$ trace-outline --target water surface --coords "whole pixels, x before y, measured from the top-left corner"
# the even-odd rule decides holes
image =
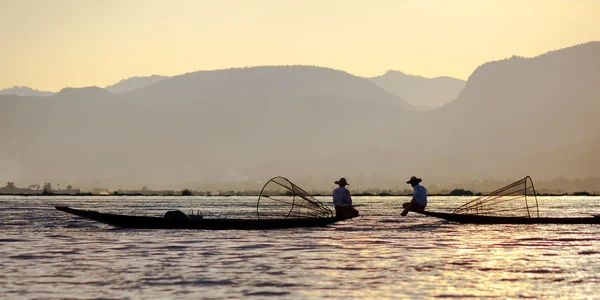
[[[89,298],[171,298],[208,299],[212,298],[301,299],[334,298],[355,299],[484,298],[537,298],[600,299],[600,225],[461,225],[411,213],[406,217],[400,216],[402,202],[408,201],[408,197],[354,197],[362,216],[324,228],[294,229],[264,231],[143,230],[115,228],[57,211],[52,206],[59,205],[116,213],[160,216],[170,209],[201,209],[206,218],[244,218],[256,216],[256,197],[26,197],[0,196],[0,297],[26,299]],[[539,197],[541,216],[582,216],[600,212],[600,197]],[[430,197],[429,210],[448,211],[471,198],[466,197]],[[328,197],[317,197],[325,203],[331,202]]]

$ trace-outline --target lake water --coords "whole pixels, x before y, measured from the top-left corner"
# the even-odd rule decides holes
[[[162,216],[166,210],[201,209],[206,218],[239,218],[255,216],[255,197],[26,197],[0,196],[0,297],[20,299],[93,298],[115,299],[128,298],[214,299],[231,298],[311,299],[332,298],[344,299],[499,298],[529,298],[600,299],[600,225],[460,225],[412,213],[405,217],[400,216],[402,202],[408,201],[409,197],[355,197],[354,201],[361,213],[360,217],[323,228],[262,231],[141,230],[119,229],[57,211],[52,206],[59,205],[117,213]],[[600,197],[539,197],[541,216],[586,216],[591,213],[600,213]],[[429,210],[448,211],[469,199],[465,197],[429,197]],[[316,197],[325,203],[330,204],[329,197]]]

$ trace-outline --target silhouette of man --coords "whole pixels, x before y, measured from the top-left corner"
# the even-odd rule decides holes
[[[423,180],[415,176],[412,176],[406,183],[410,184],[414,189],[414,193],[411,201],[402,204],[404,209],[401,215],[406,216],[410,210],[417,211],[424,211],[427,204],[427,196],[425,188],[419,184]]]
[[[337,181],[333,182],[340,186],[334,190],[332,196],[337,218],[344,218],[342,219],[350,218],[358,216],[359,212],[352,207],[352,200],[351,195],[348,189],[346,189],[346,185],[349,185],[344,177]]]

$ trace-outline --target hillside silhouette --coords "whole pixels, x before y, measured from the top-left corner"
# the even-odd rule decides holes
[[[382,89],[370,80],[332,69],[306,66],[257,67],[195,72],[164,79],[129,92],[113,93],[98,87],[66,89],[48,98],[0,95],[0,180],[9,181],[29,180],[34,181],[66,180],[80,187],[138,188],[145,185],[155,188],[170,188],[184,183],[186,188],[204,185],[224,187],[241,182],[257,185],[275,175],[283,175],[311,188],[326,189],[332,186],[332,179],[346,176],[355,188],[364,189],[371,187],[404,188],[406,178],[416,174],[429,183],[445,184],[482,179],[522,178],[525,172],[540,180],[549,180],[562,175],[600,176],[594,167],[598,165],[596,154],[600,114],[600,43],[593,42],[547,53],[533,58],[515,57],[485,64],[476,69],[456,99],[436,109],[425,112],[417,110],[406,101]],[[569,156],[563,163],[556,163],[563,156]]]
[[[506,60],[484,64],[475,70],[469,79],[465,88],[457,99],[431,114],[442,134],[440,139],[450,140],[457,145],[453,152],[475,151],[481,153],[487,153],[491,161],[497,156],[531,155],[597,138],[600,127],[600,104],[598,100],[600,89],[600,42],[594,42],[547,53],[530,59],[515,57]]]
[[[29,87],[23,86],[14,86],[14,87],[1,90],[0,91],[0,95],[16,95],[26,97],[32,96],[33,97],[46,97],[50,96],[54,94],[53,92],[36,90]]]
[[[420,76],[408,75],[399,71],[391,70],[380,76],[368,78],[373,82],[380,87],[389,92],[404,99],[413,106],[427,110],[440,107],[449,102],[457,98],[458,94],[465,87],[466,82],[462,80],[448,77],[425,78]]]
[[[133,186],[145,183],[171,184],[183,181],[236,180],[249,178],[240,171],[265,162],[300,161],[315,161],[319,156],[335,157],[340,150],[340,139],[348,154],[361,149],[364,143],[376,143],[378,135],[370,134],[386,132],[391,136],[397,118],[412,108],[405,101],[382,90],[367,80],[341,71],[314,67],[292,66],[288,67],[263,67],[190,73],[164,80],[129,93],[114,94],[97,87],[65,89],[43,102],[33,98],[21,97],[1,100],[3,129],[2,138],[8,141],[0,150],[4,160],[20,162],[11,169],[4,169],[2,178],[19,174],[21,178],[36,180],[50,177],[72,180],[93,181],[99,184]],[[282,169],[263,170],[265,174],[290,171]],[[27,121],[19,116],[32,116]]]
[[[537,163],[528,163],[527,174],[532,174],[539,170],[553,169],[546,164],[558,165],[558,162],[531,160],[535,155],[555,151],[578,153],[577,144],[598,138],[600,126],[600,103],[597,99],[600,95],[600,42],[592,42],[551,52],[532,58],[513,57],[505,60],[487,63],[477,68],[469,78],[466,86],[455,100],[438,109],[429,111],[409,139],[420,141],[411,145],[413,151],[405,154],[414,156],[401,166],[406,169],[428,175],[441,182],[466,181],[481,178],[516,178],[524,172],[523,168],[509,170],[503,166],[514,161],[528,159]],[[578,161],[562,165],[551,172],[541,173],[542,179],[551,179],[564,174],[576,174],[582,164],[596,165],[599,158],[584,155]],[[393,150],[375,157],[361,159],[372,163],[394,159],[398,155]],[[586,174],[599,176],[600,172],[596,171]]]
[[[107,86],[104,88],[108,91],[114,93],[124,93],[133,91],[147,86],[163,80],[170,77],[158,75],[152,75],[148,76],[133,77],[126,79],[124,79],[113,85]]]
[[[146,102],[160,102],[167,96],[179,101],[213,102],[217,99],[222,99],[217,102],[232,101],[239,105],[254,104],[292,103],[301,98],[317,96],[336,96],[351,100],[367,101],[392,105],[405,110],[410,110],[414,108],[404,100],[385,91],[369,81],[342,71],[319,67],[305,66],[264,66],[266,67],[237,68],[222,70],[193,72],[177,76],[134,91],[126,97]]]

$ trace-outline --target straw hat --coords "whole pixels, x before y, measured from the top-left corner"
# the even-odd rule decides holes
[[[345,178],[340,178],[340,180],[339,181],[335,181],[334,183],[340,185],[344,185],[342,186],[350,185],[347,182]]]
[[[414,183],[419,183],[423,180],[415,176],[412,176],[409,181],[405,182],[407,183],[411,183],[416,182]]]

